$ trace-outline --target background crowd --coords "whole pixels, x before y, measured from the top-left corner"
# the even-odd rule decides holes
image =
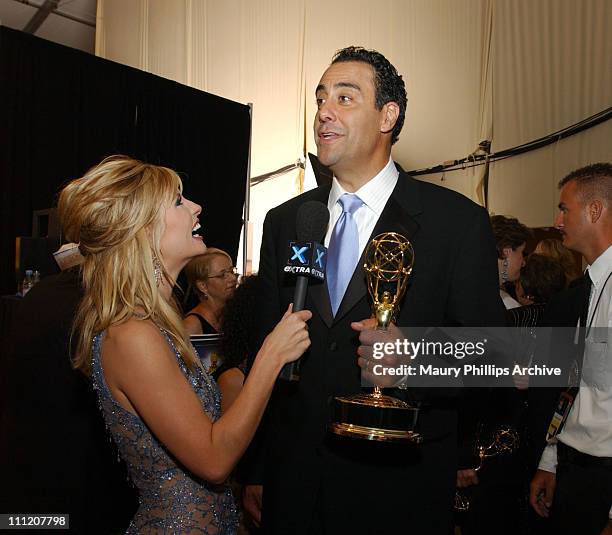
[[[407,101],[403,78],[382,54],[355,46],[338,51],[316,88],[315,133],[319,160],[334,172],[332,184],[314,189],[271,210],[265,220],[259,276],[239,279],[231,257],[221,249],[207,248],[200,233],[201,206],[183,196],[181,180],[175,171],[122,156],[109,157],[61,190],[58,206],[66,238],[80,245],[82,265],[41,281],[23,298],[2,376],[2,511],[71,512],[71,529],[85,533],[229,533],[261,529],[268,533],[422,533],[426,534],[551,533],[609,534],[612,499],[612,457],[609,330],[612,325],[612,164],[583,166],[560,180],[559,214],[554,224],[561,236],[535,243],[531,230],[511,216],[493,215],[457,193],[412,178],[395,166],[390,152],[402,129]],[[537,388],[526,378],[516,378],[504,387],[462,392],[453,388],[424,389],[389,385],[395,396],[420,407],[421,445],[387,444],[332,437],[327,431],[329,397],[361,392],[361,377],[370,371],[372,343],[381,335],[374,328],[360,259],[370,236],[393,230],[410,237],[417,258],[408,291],[394,321],[399,326],[581,327],[571,341],[555,336],[553,342],[577,355],[578,381],[560,389]],[[295,212],[308,200],[326,203],[331,219],[322,241],[328,249],[327,283],[310,287],[305,310],[293,312],[294,283],[282,276],[288,245],[296,236]],[[479,466],[477,449],[501,430],[517,436],[512,448]],[[210,336],[220,334],[219,359],[207,370],[188,335]],[[176,282],[183,269],[197,303],[182,309],[176,296]],[[302,357],[300,382],[291,386],[277,381],[281,367]],[[560,400],[569,400],[563,424],[553,433],[549,424]]]

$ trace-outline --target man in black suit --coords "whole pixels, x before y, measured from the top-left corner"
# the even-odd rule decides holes
[[[0,489],[0,513],[69,514],[70,533],[90,535],[116,533],[126,528],[137,507],[136,491],[128,483],[126,469],[117,463],[117,452],[108,435],[90,382],[85,376],[71,367],[69,352],[70,333],[75,312],[82,295],[81,278],[78,266],[44,278],[29,291],[21,304],[12,329],[7,354],[0,375],[0,471],[2,478]]]
[[[289,242],[296,240],[295,213],[302,203],[316,199],[330,208],[330,222],[325,241],[331,258],[344,243],[336,235],[339,220],[348,227],[351,218],[358,233],[358,246],[341,249],[343,258],[353,255],[352,277],[337,299],[339,272],[329,273],[326,283],[310,285],[306,305],[314,314],[310,324],[311,348],[302,359],[301,378],[298,384],[278,385],[268,411],[256,469],[248,483],[263,483],[263,526],[266,533],[313,534],[337,533],[366,534],[408,532],[422,534],[448,534],[452,524],[452,502],[456,478],[456,401],[444,389],[431,389],[424,402],[419,429],[426,441],[420,446],[375,443],[333,436],[327,432],[329,399],[336,395],[348,395],[362,392],[356,351],[359,344],[359,331],[371,326],[371,312],[361,260],[367,241],[381,232],[396,231],[411,239],[415,253],[414,267],[397,325],[431,326],[503,324],[503,310],[499,296],[495,247],[486,211],[453,191],[415,180],[396,169],[390,157],[391,146],[397,139],[404,121],[406,95],[403,80],[394,67],[380,53],[351,46],[338,52],[316,88],[318,110],[313,124],[319,160],[334,171],[334,182],[299,196],[270,211],[266,217],[260,260],[261,298],[259,302],[260,336],[268,333],[293,297],[295,282],[282,272],[289,250]],[[261,487],[249,485],[245,493],[245,507],[252,512],[260,498]]]

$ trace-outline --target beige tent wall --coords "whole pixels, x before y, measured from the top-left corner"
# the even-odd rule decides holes
[[[323,0],[312,0],[307,3],[306,58],[307,117],[312,121],[315,114],[314,90],[322,73],[329,64],[333,52],[349,44],[358,44],[379,50],[395,65],[404,78],[408,95],[408,106],[404,128],[399,140],[393,149],[393,157],[406,169],[428,167],[448,158],[460,157],[472,152],[480,139],[481,105],[481,81],[486,63],[482,58],[489,4],[484,0],[379,1],[373,2],[367,0],[327,2]],[[455,180],[456,174],[442,183],[471,197],[475,194],[475,173],[465,174],[461,180]],[[316,153],[312,129],[308,129],[307,150]]]
[[[253,120],[251,174],[257,176],[294,162],[302,155],[303,139],[303,50],[304,0],[108,0],[98,1],[98,18],[96,54],[242,103],[253,103]],[[297,173],[293,172],[251,188],[250,220],[253,224],[253,266],[257,267],[263,221],[267,210],[296,194]],[[197,199],[203,204],[205,221],[206,199]]]
[[[382,51],[405,77],[409,101],[404,131],[392,154],[405,169],[423,168],[470,154],[482,139],[492,139],[494,151],[518,145],[572,124],[612,105],[612,42],[604,31],[612,26],[612,3],[607,0],[335,0],[109,0],[98,0],[97,54],[234,100],[254,104],[252,159],[252,177],[295,162],[306,149],[316,153],[311,129],[314,116],[314,88],[336,49],[353,43]],[[532,227],[551,224],[557,199],[556,183],[565,172],[595,160],[612,160],[612,121],[545,149],[491,164],[490,211],[515,215]],[[299,192],[296,172],[252,187],[253,265],[257,267],[262,221],[267,210]],[[476,189],[483,167],[422,177],[478,199]]]
[[[612,3],[606,0],[514,0],[510,2],[500,1],[495,3],[493,54],[493,107],[494,125],[493,150],[500,150],[521,144],[567,127],[612,106],[612,39],[608,36],[612,18]],[[530,226],[547,226],[552,224],[558,201],[557,184],[560,178],[580,166],[597,161],[612,161],[612,120],[543,149],[495,163],[491,169],[490,210],[496,213],[514,215]]]

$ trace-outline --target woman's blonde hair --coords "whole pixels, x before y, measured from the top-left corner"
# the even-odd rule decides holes
[[[551,258],[559,263],[562,267],[566,277],[568,284],[582,275],[580,268],[576,263],[572,252],[564,246],[561,240],[550,238],[545,238],[538,242],[535,249],[538,253]]]
[[[217,256],[225,256],[233,263],[231,256],[226,252],[217,248],[209,247],[205,253],[191,259],[184,269],[185,275],[188,282],[188,293],[194,290],[199,297],[203,294],[197,286],[197,281],[206,281],[210,275],[211,261]]]
[[[77,340],[73,356],[73,366],[87,375],[91,375],[91,346],[93,337],[113,325],[126,321],[135,315],[143,319],[150,319],[169,334],[188,366],[192,369],[200,364],[186,335],[176,303],[167,301],[160,293],[156,279],[156,265],[171,286],[175,284],[161,263],[160,241],[165,225],[165,207],[170,206],[182,189],[181,180],[172,169],[148,164],[120,154],[107,158],[91,169],[81,178],[72,181],[60,192],[58,208],[66,239],[78,243],[84,259],[81,267],[84,295],[77,312],[72,331]]]

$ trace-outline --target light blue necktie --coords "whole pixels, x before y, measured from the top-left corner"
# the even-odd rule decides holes
[[[342,212],[333,229],[328,249],[328,258],[326,270],[327,281],[333,315],[335,316],[353,273],[359,257],[359,237],[357,225],[354,219],[354,213],[365,203],[355,194],[343,194],[338,201],[342,207]]]

